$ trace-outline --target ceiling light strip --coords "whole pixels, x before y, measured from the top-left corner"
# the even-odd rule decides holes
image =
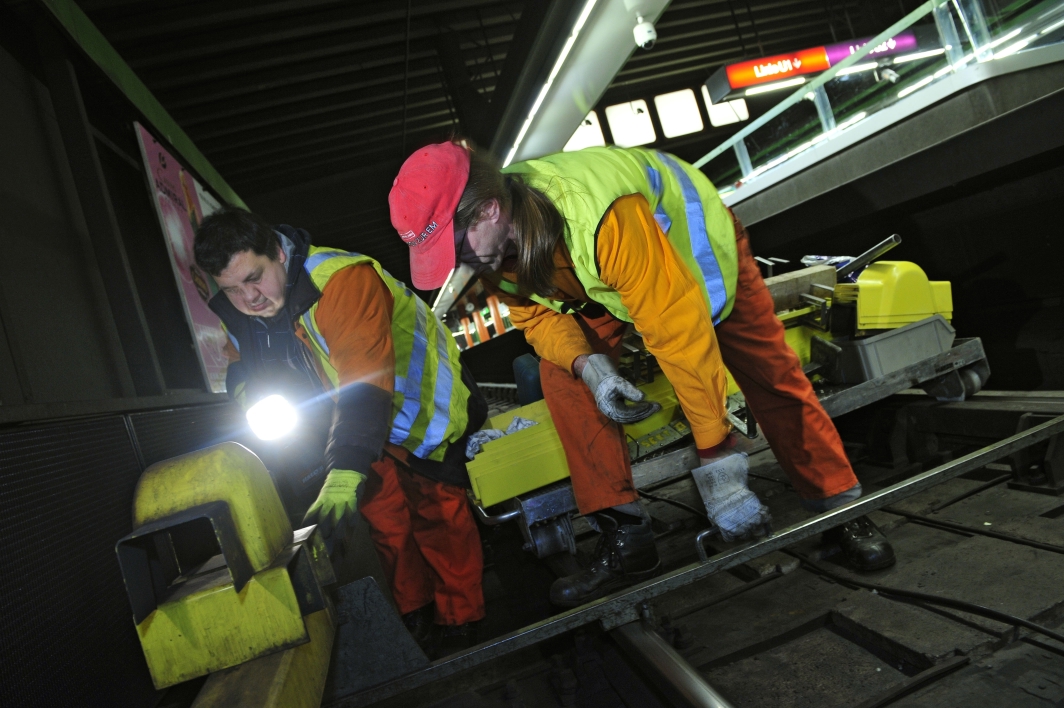
[[[598,0],[587,0],[581,13],[577,20],[550,73],[528,115],[503,165],[504,168],[511,163],[516,154],[518,149],[531,125],[548,92],[576,41],[579,33],[586,22],[597,1]]]

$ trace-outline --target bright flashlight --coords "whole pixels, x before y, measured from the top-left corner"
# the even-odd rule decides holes
[[[298,418],[297,412],[293,407],[283,396],[274,394],[264,398],[249,409],[246,414],[249,425],[254,433],[262,440],[274,440],[282,437],[289,433],[296,425]]]

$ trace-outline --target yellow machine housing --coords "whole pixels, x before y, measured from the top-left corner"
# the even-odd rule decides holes
[[[322,612],[328,605],[321,587],[336,581],[322,539],[312,526],[294,535],[271,476],[257,456],[237,443],[225,443],[148,467],[138,483],[134,501],[134,532],[117,543],[117,550],[138,633],[153,681],[158,689],[310,642],[306,617]]]
[[[953,308],[951,286],[948,281],[930,281],[924,271],[916,263],[897,261],[879,261],[868,266],[859,276],[856,283],[842,283],[835,286],[835,297],[838,302],[856,302],[857,312],[857,329],[861,331],[899,328],[940,313],[947,321],[952,319]]]

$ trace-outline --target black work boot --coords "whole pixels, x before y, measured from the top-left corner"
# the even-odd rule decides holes
[[[592,562],[588,568],[575,574],[556,580],[550,588],[550,602],[563,607],[574,607],[606,595],[618,589],[647,579],[657,574],[661,566],[649,520],[642,519],[637,523],[621,524],[612,516],[605,514],[596,514],[596,519],[602,531]]]
[[[862,516],[845,523],[824,533],[823,537],[825,541],[839,545],[848,564],[857,571],[872,571],[887,568],[895,563],[895,553],[889,541],[867,516]]]
[[[442,658],[468,649],[477,644],[477,623],[471,622],[460,625],[443,625],[441,634],[440,641],[433,658]]]
[[[431,655],[433,648],[435,626],[433,622],[435,613],[435,606],[432,602],[418,609],[402,615],[402,621],[411,635],[426,654]]]

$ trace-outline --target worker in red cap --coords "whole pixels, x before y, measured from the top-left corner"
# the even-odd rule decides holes
[[[615,368],[623,333],[633,323],[671,383],[691,425],[701,461],[714,485],[706,501],[710,518],[726,541],[764,535],[770,514],[747,485],[746,455],[733,453],[727,414],[725,364],[743,391],[774,452],[806,508],[819,513],[854,500],[862,493],[837,433],[789,346],[751,251],[746,231],[719,199],[716,189],[699,170],[666,153],[640,149],[593,148],[517,163],[501,170],[487,156],[451,141],[419,149],[403,165],[389,195],[392,222],[410,250],[413,283],[423,291],[440,287],[458,262],[469,265],[509,306],[511,319],[540,355],[543,393],[563,443],[579,510],[604,534],[590,568],[555,582],[550,595],[559,606],[575,606],[655,574],[660,566],[648,519],[637,499],[622,424],[640,420],[656,410]],[[853,566],[866,571],[894,563],[892,546],[868,518],[861,517],[829,532]]]

